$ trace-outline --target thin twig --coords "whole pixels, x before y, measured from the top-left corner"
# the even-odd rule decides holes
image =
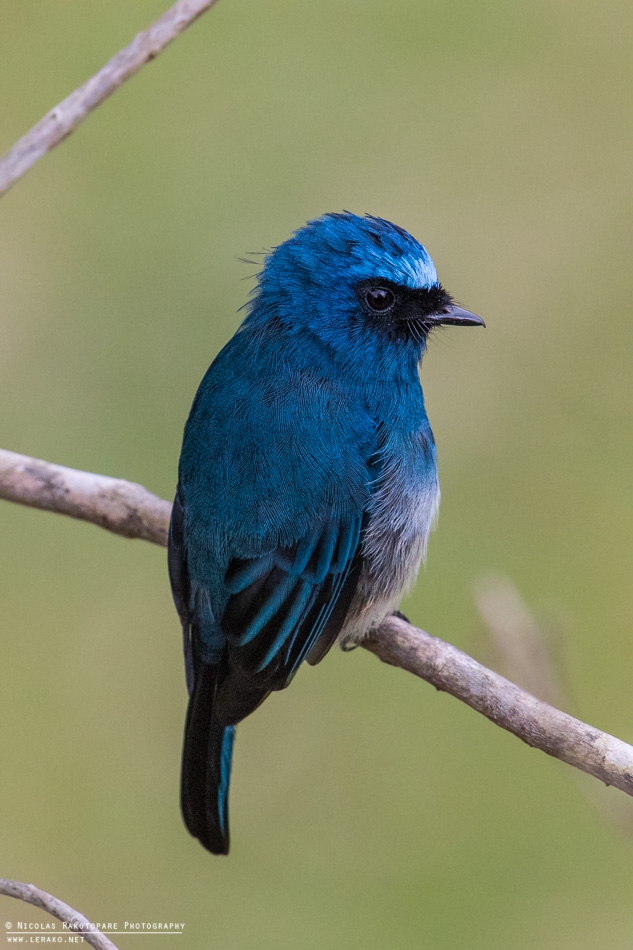
[[[391,617],[362,644],[383,661],[419,676],[438,689],[449,693],[528,744],[633,796],[633,746],[576,719],[538,699],[508,680],[488,669],[454,647],[397,618]],[[139,537],[160,544],[166,544],[169,504],[137,485],[104,476],[81,472],[4,451],[0,451],[0,497],[93,522],[128,537]],[[124,504],[122,513],[112,516],[108,507],[112,499],[134,499],[131,509]]]
[[[0,878],[0,895],[11,897],[28,903],[45,911],[66,925],[67,932],[80,934],[87,943],[97,950],[117,950],[116,946],[82,914],[52,895],[30,884]]]
[[[71,134],[87,116],[91,112],[147,63],[157,57],[164,48],[203,13],[216,4],[218,0],[179,0],[164,15],[147,29],[139,33],[130,44],[119,52],[97,73],[56,106],[27,133],[0,159],[0,197],[45,154]]]

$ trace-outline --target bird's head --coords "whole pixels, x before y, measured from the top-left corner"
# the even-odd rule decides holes
[[[352,353],[361,349],[370,350],[374,356],[379,352],[405,351],[419,360],[424,350],[428,333],[435,327],[449,325],[485,325],[481,318],[457,306],[439,282],[433,262],[425,248],[405,230],[383,219],[369,215],[361,217],[346,212],[327,214],[308,223],[267,257],[252,307],[261,317],[272,315],[290,327],[310,331],[329,345]]]

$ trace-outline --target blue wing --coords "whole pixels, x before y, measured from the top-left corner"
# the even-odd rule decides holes
[[[317,662],[328,650],[342,627],[361,573],[363,523],[376,473],[371,461],[376,449],[376,426],[361,400],[349,399],[349,388],[318,371],[319,353],[303,352],[301,369],[278,355],[285,352],[282,341],[256,339],[252,354],[245,330],[228,344],[202,382],[186,427],[179,472],[179,488],[183,509],[183,570],[173,574],[188,600],[185,612],[191,627],[193,648],[206,663],[226,662],[226,674],[218,688],[215,710],[228,725],[244,717],[272,690],[285,687],[303,660]]]
[[[357,585],[362,563],[361,545],[362,517],[361,512],[343,521],[328,520],[316,526],[298,543],[259,557],[232,560],[225,581],[229,596],[220,624],[228,640],[229,665],[232,671],[222,685],[216,701],[216,713],[223,721],[236,722],[250,713],[269,692],[287,686],[300,664],[306,659],[313,664],[319,662],[331,647],[342,627]]]
[[[181,496],[178,491],[174,500],[169,530],[168,545],[168,569],[172,595],[182,625],[183,637],[183,647],[187,687],[190,695],[193,689],[194,675],[192,648],[191,625],[189,614],[190,590],[190,584],[184,539],[184,510]]]

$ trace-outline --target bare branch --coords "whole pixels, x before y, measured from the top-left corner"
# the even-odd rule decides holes
[[[506,674],[536,696],[559,708],[569,708],[570,704],[548,649],[548,637],[511,580],[501,574],[488,574],[475,584],[475,601],[482,619],[498,651]],[[574,772],[579,788],[601,816],[630,838],[633,831],[633,801],[623,797],[610,795],[607,789],[590,780],[590,775]]]
[[[485,667],[458,649],[395,617],[390,617],[362,645],[385,662],[415,674],[440,690],[449,693],[526,743],[633,796],[633,746],[584,723],[538,699],[503,677]]]
[[[164,15],[146,30],[139,33],[130,44],[113,57],[102,69],[55,107],[13,146],[0,160],[0,197],[45,154],[66,138],[99,105],[146,64],[160,54],[165,47],[207,10],[214,6],[217,0],[179,0]]]
[[[419,676],[440,690],[449,693],[528,744],[633,796],[633,746],[582,722],[539,700],[513,683],[483,666],[456,648],[395,617],[391,617],[361,645],[383,661]],[[0,450],[0,497],[93,522],[125,537],[137,537],[165,545],[170,506],[138,485],[104,476],[81,472]]]
[[[69,932],[73,932],[81,935],[87,943],[97,950],[117,950],[116,946],[83,915],[52,895],[30,884],[0,878],[0,895],[11,897],[26,902],[43,910],[67,925]]]
[[[166,546],[171,507],[170,503],[159,498],[140,485],[126,481],[64,467],[4,450],[0,450],[0,497],[25,505],[59,513],[96,524],[114,533],[130,538],[138,538]]]

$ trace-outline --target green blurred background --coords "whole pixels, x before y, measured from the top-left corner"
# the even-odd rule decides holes
[[[277,244],[304,221],[327,210],[369,211],[403,224],[430,248],[445,286],[489,324],[485,332],[444,331],[430,346],[423,372],[427,404],[438,444],[444,503],[426,569],[405,608],[414,622],[495,664],[473,601],[473,584],[489,569],[509,574],[533,609],[563,617],[562,673],[575,715],[631,741],[633,517],[631,499],[631,314],[633,10],[626,0],[443,0],[223,0],[32,171],[1,202],[0,227],[2,446],[61,463],[138,481],[167,498],[173,494],[183,422],[203,370],[237,327],[253,268],[237,258]],[[232,853],[228,860],[210,857],[186,834],[178,812],[180,741],[186,701],[178,625],[168,591],[164,550],[51,515],[0,503],[2,615],[0,875],[36,882],[97,920],[184,921],[186,948],[557,948],[629,948],[633,940],[633,811],[620,793],[577,781],[573,771],[518,742],[460,704],[364,652],[333,653],[239,727],[232,795]],[[167,7],[161,0],[3,0],[0,4],[1,151]],[[44,918],[0,898],[0,921]]]

